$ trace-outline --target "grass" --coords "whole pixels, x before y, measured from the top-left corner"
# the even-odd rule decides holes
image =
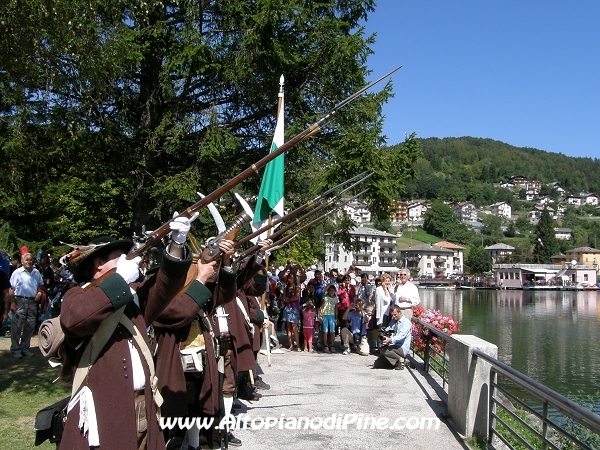
[[[36,356],[17,360],[13,359],[9,351],[5,350],[0,351],[0,415],[0,440],[2,449],[11,450],[37,449],[44,450],[55,449],[55,445],[46,441],[38,447],[34,446],[35,433],[33,429],[35,416],[39,410],[54,403],[70,394],[69,386],[61,382],[51,383],[57,376],[58,369],[51,368],[36,347],[32,349]]]
[[[442,240],[441,238],[431,235],[426,232],[421,228],[416,228],[416,230],[412,232],[408,231],[403,231],[403,236],[397,239],[397,249],[403,249],[414,245],[423,244],[421,243],[431,244],[439,242]]]

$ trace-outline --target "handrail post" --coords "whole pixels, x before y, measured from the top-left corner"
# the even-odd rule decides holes
[[[448,391],[448,413],[458,428],[460,434],[466,438],[476,436],[487,440],[489,431],[489,414],[490,374],[491,364],[481,358],[477,358],[472,353],[475,348],[496,359],[498,350],[496,345],[471,335],[452,335],[453,339],[448,349],[450,368]]]
[[[430,347],[432,339],[432,335],[431,332],[426,336],[425,341],[424,359],[423,357],[424,364],[424,370],[425,372],[429,372],[430,357]]]

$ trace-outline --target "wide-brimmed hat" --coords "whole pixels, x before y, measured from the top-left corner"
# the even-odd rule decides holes
[[[99,257],[105,257],[114,250],[120,249],[127,253],[134,245],[132,241],[126,240],[117,240],[109,236],[100,236],[89,243],[81,253],[80,255],[76,256],[69,262],[75,281],[79,283],[90,281],[89,269],[95,259]]]

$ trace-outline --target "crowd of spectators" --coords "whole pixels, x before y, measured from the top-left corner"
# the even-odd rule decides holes
[[[73,277],[69,270],[61,263],[59,258],[54,258],[43,250],[39,250],[34,256],[25,245],[19,251],[9,257],[4,251],[0,249],[0,290],[2,298],[0,305],[0,313],[3,335],[10,333],[12,341],[11,351],[14,358],[19,359],[24,356],[31,356],[29,349],[29,341],[32,335],[44,320],[59,315],[62,299],[66,290],[74,286]]]
[[[286,267],[269,267],[269,305],[268,312],[271,318],[277,318],[277,329],[287,331],[287,351],[300,351],[349,354],[354,352],[362,356],[381,355],[385,334],[391,332],[401,316],[410,322],[412,308],[420,302],[417,288],[409,280],[409,271],[400,269],[393,279],[387,272],[376,277],[365,273],[358,274],[354,265],[342,274],[336,267],[325,273],[313,265],[306,272],[299,264],[289,261]],[[393,313],[395,305],[400,312]],[[405,338],[399,346],[404,346]],[[406,322],[401,323],[406,329]]]

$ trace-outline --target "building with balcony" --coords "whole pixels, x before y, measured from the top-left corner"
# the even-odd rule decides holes
[[[398,236],[395,234],[384,232],[368,227],[356,227],[350,230],[350,234],[354,242],[360,244],[360,250],[354,251],[349,251],[344,248],[342,244],[333,241],[331,234],[325,234],[325,261],[324,268],[326,272],[333,268],[337,268],[343,274],[352,264],[361,272],[377,275],[384,272],[393,273],[397,270],[399,266],[397,261],[396,240]]]
[[[567,262],[575,261],[580,264],[585,265],[590,265],[594,266],[597,273],[600,262],[600,250],[590,247],[579,247],[565,252]]]
[[[419,277],[439,277],[448,276],[454,274],[453,270],[454,260],[454,251],[432,244],[419,244],[406,248],[400,250],[400,256],[402,267],[410,269],[412,273],[417,272]]]
[[[454,202],[449,205],[452,209],[454,213],[460,221],[465,222],[475,222],[478,220],[477,211],[477,207],[471,202],[468,201],[464,202]]]
[[[515,252],[515,248],[509,245],[502,243],[498,243],[493,245],[485,247],[485,249],[490,255],[494,264],[495,264],[502,260],[509,258]]]
[[[585,204],[588,205],[595,205],[593,206],[599,205],[600,201],[600,197],[596,194],[592,193],[589,193],[585,195]]]
[[[565,200],[569,205],[578,206],[585,204],[585,198],[580,196],[567,196]]]
[[[421,202],[413,202],[408,204],[407,209],[407,219],[409,222],[413,222],[422,221],[423,217],[427,211],[429,209],[427,205]]]
[[[353,222],[359,225],[365,223],[371,222],[371,214],[365,202],[355,201],[357,200],[347,203],[343,208],[349,216]]]
[[[408,202],[397,200],[392,202],[389,210],[390,216],[390,222],[405,222],[407,219],[407,210]]]
[[[452,251],[453,253],[452,259],[449,263],[450,274],[455,275],[461,275],[464,270],[464,247],[447,241],[440,241],[433,245]]]
[[[499,202],[494,204],[490,205],[490,210],[491,214],[496,216],[503,217],[510,219],[512,216],[512,209],[511,205],[506,202]]]

